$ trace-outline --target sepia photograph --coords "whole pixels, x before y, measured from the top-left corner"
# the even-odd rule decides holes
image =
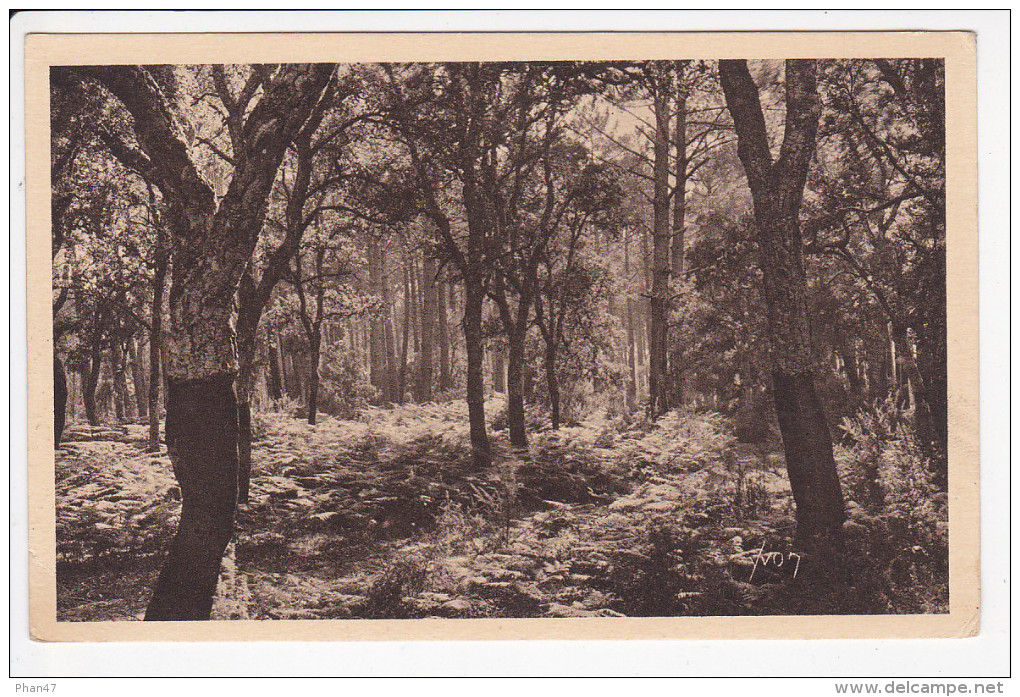
[[[817,37],[813,51],[771,49],[761,58],[697,47],[572,59],[374,60],[283,62],[95,61],[43,59],[48,227],[49,338],[31,348],[52,418],[52,448],[40,434],[42,511],[54,548],[44,568],[45,626],[182,621],[261,622],[267,637],[291,621],[427,620],[433,633],[450,621],[575,619],[955,616],[920,635],[977,631],[977,415],[952,410],[950,393],[970,399],[976,335],[962,338],[953,364],[947,267],[967,276],[977,232],[948,222],[962,208],[946,181],[973,195],[970,151],[947,169],[947,108],[973,98],[948,93],[948,52],[865,48],[857,57],[826,57]],[[847,633],[914,633],[897,625],[847,624]],[[967,54],[968,39],[957,36],[951,52]]]

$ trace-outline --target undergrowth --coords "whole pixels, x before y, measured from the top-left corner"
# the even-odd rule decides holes
[[[845,421],[836,455],[848,502],[844,549],[835,551],[834,571],[821,581],[812,558],[780,568],[762,563],[758,553],[793,553],[794,508],[776,442],[738,443],[729,418],[706,412],[674,411],[653,422],[602,411],[578,425],[532,433],[529,451],[512,450],[501,433],[493,435],[493,465],[480,471],[472,463],[463,402],[364,408],[358,422],[325,417],[314,428],[285,413],[256,414],[251,502],[239,512],[231,583],[221,586],[237,596],[220,600],[226,618],[326,617],[330,618],[658,616],[751,614],[943,612],[948,609],[948,515],[945,495],[932,486],[923,457],[902,415],[880,405]],[[61,616],[73,619],[104,619],[113,612],[86,591],[89,581],[116,568],[126,583],[149,584],[159,554],[169,542],[180,504],[166,454],[144,454],[144,433],[129,425],[125,442],[68,443],[57,463],[59,581]],[[115,617],[139,616],[146,592],[133,586],[117,589],[127,599]],[[131,572],[148,558],[144,575]]]

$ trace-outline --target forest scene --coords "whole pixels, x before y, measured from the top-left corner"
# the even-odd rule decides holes
[[[949,609],[945,79],[942,59],[893,59],[69,66],[50,69],[57,618],[63,621],[615,617],[946,613]]]

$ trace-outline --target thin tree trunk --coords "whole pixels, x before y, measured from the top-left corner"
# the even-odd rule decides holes
[[[321,326],[317,323],[313,330],[313,335],[310,339],[309,401],[308,399],[308,423],[315,426],[317,416],[319,384],[320,380],[319,373],[319,366],[321,350]]]
[[[467,361],[466,392],[469,415],[469,426],[474,466],[476,470],[486,469],[491,463],[491,451],[485,422],[484,403],[484,346],[482,334],[482,308],[484,300],[484,290],[479,282],[473,279],[465,279],[464,309],[463,324]]]
[[[918,334],[917,340],[918,356],[915,363],[923,388],[918,390],[919,402],[927,411],[931,429],[927,442],[922,442],[931,463],[934,483],[944,491],[948,485],[948,390],[946,366],[947,354],[947,342],[944,319],[933,327],[926,327],[926,332]]]
[[[421,352],[421,290],[420,275],[417,264],[412,255],[408,265],[408,271],[410,298],[410,324],[412,331],[414,355],[417,362]]]
[[[893,327],[894,339],[898,349],[898,365],[902,366],[902,372],[905,379],[912,387],[915,399],[914,413],[915,427],[919,440],[927,450],[933,450],[937,446],[940,439],[937,430],[928,399],[929,389],[927,384],[919,370],[912,351],[907,334],[906,328],[900,325]],[[945,473],[937,473],[943,477]]]
[[[437,299],[437,308],[436,324],[438,332],[439,352],[439,365],[440,369],[439,380],[439,390],[448,390],[452,388],[451,354],[450,337],[447,312],[446,283],[440,282],[436,285]]]
[[[373,316],[370,322],[370,338],[369,345],[370,367],[370,382],[376,389],[380,400],[384,401],[389,397],[386,385],[386,361],[385,342],[383,336],[384,309],[378,316]],[[385,291],[382,267],[382,258],[379,243],[371,238],[368,243],[369,271],[370,286],[373,293],[382,300]]]
[[[630,257],[629,248],[630,236],[628,231],[624,238],[624,288],[626,295],[625,309],[626,313],[627,351],[627,360],[629,371],[629,378],[627,386],[626,401],[628,413],[632,411],[635,407],[637,392],[637,369],[636,360],[637,348],[635,339],[633,303],[630,285]]]
[[[403,330],[401,347],[396,402],[403,404],[406,392],[408,355],[410,340],[410,335],[413,330],[412,323],[412,311],[411,307],[413,302],[411,280],[411,270],[408,268],[409,264],[405,264],[404,275]]]
[[[841,339],[837,351],[843,363],[843,372],[847,380],[848,388],[850,393],[852,404],[855,408],[862,404],[864,397],[864,390],[861,382],[859,368],[855,350],[846,339]]]
[[[386,265],[386,257],[385,248],[380,247],[379,257],[381,292],[383,307],[382,341],[384,350],[384,363],[385,367],[384,390],[387,402],[398,402],[402,399],[398,394],[398,370],[396,352],[396,340],[394,334],[394,327],[392,297]]]
[[[149,341],[149,380],[148,405],[149,427],[148,452],[160,452],[160,401],[162,377],[161,363],[162,331],[162,300],[165,271],[165,266],[158,266],[153,285],[153,297],[150,321],[151,327]]]
[[[114,391],[115,414],[118,422],[131,418],[132,401],[129,396],[126,375],[127,371],[126,358],[121,341],[118,337],[112,342],[111,353],[111,369]]]
[[[672,233],[670,257],[670,267],[671,277],[678,281],[684,279],[685,265],[685,243],[686,191],[688,176],[688,167],[686,133],[687,111],[687,93],[682,89],[676,94],[676,121],[674,129],[674,137],[676,180],[674,192]],[[681,405],[684,399],[683,384],[682,347],[675,341],[668,361],[670,389],[668,401],[675,406]]]
[[[637,336],[638,349],[637,356],[637,362],[639,370],[639,393],[643,398],[649,396],[649,381],[648,377],[649,353],[648,331],[638,331]],[[643,229],[641,237],[641,258],[644,284],[642,293],[647,296],[651,291],[651,271],[652,267],[649,240],[650,235],[648,229]],[[649,304],[642,302],[637,304],[642,326],[647,330],[649,319]]]
[[[58,357],[54,355],[53,365],[54,375],[54,440],[55,448],[59,447],[66,420],[66,413],[68,393],[66,374],[62,363]]]
[[[545,367],[551,416],[551,426],[553,430],[559,429],[561,423],[560,404],[561,401],[556,367],[557,351],[557,345],[553,342],[546,342],[545,363]]]
[[[101,328],[104,316],[102,310],[97,320],[97,327],[93,333],[89,363],[82,396],[87,421],[92,426],[100,425],[96,407],[96,393],[102,366],[102,339],[103,333]]]
[[[147,414],[147,410],[145,376],[136,340],[132,339],[129,343],[129,358],[131,367],[132,381],[136,410],[136,414],[139,419],[144,419]]]
[[[418,400],[424,402],[431,401],[433,397],[433,387],[434,361],[437,326],[438,303],[436,277],[438,270],[435,260],[426,256],[423,262],[423,268],[421,282],[421,344],[418,362]]]
[[[656,86],[654,98],[654,113],[656,126],[654,148],[653,245],[652,279],[649,308],[649,411],[653,418],[665,413],[669,409],[667,377],[667,339],[670,237],[669,200],[668,196],[670,123],[669,100],[665,84],[666,80],[663,75]]]
[[[457,354],[461,347],[461,343],[456,331],[451,330],[449,336],[450,360],[449,364],[451,377],[450,386],[451,388],[456,386],[456,374],[458,363]],[[448,284],[448,311],[455,317],[459,314],[463,316],[464,308],[460,307],[458,299],[463,296],[457,292],[456,283],[452,282]]]
[[[271,399],[278,400],[282,398],[282,381],[280,369],[277,343],[271,340],[267,350],[267,358],[269,365],[269,369],[268,392]]]

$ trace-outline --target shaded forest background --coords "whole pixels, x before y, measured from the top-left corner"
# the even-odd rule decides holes
[[[256,617],[562,616],[946,611],[948,600],[944,73],[938,59],[882,60],[226,66],[116,66],[55,68],[50,72],[59,607],[66,619],[136,618],[147,602],[149,619]],[[803,561],[795,576],[770,551]]]

